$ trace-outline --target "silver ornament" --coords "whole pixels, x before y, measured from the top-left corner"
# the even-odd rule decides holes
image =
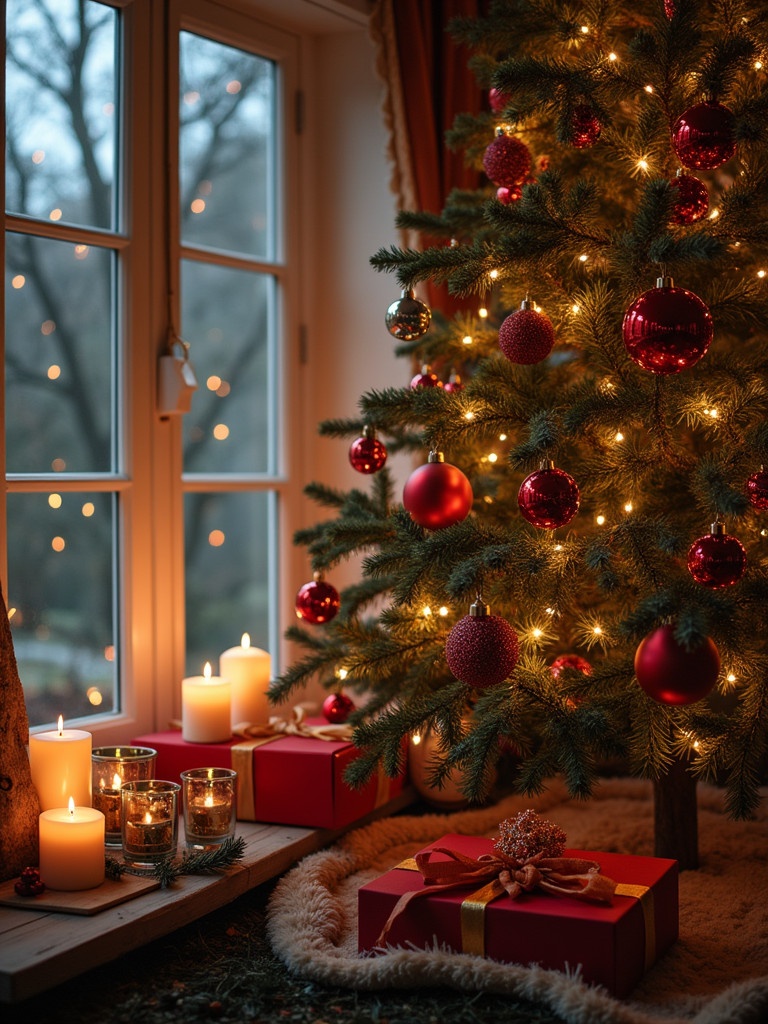
[[[386,326],[389,333],[400,340],[411,341],[424,335],[429,327],[431,319],[431,311],[425,303],[415,297],[413,290],[407,289],[402,292],[401,298],[392,303],[388,308],[385,317]]]

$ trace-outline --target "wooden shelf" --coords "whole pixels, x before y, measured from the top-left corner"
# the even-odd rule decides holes
[[[246,839],[246,856],[220,876],[182,876],[172,888],[147,892],[90,916],[0,906],[0,1003],[15,1003],[31,997],[190,923],[228,903],[249,890],[281,874],[306,855],[327,846],[345,832],[406,808],[416,797],[411,789],[343,830],[320,830],[238,821],[237,834]]]

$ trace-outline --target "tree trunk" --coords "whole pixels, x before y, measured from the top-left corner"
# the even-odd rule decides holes
[[[677,860],[680,870],[698,869],[699,865],[696,790],[696,779],[688,772],[688,760],[674,759],[666,774],[653,782],[654,804],[655,856]]]
[[[27,747],[28,739],[28,720],[21,682],[18,674],[10,626],[4,598],[0,591],[0,882],[18,876],[25,867],[38,865],[38,828],[39,802],[37,793],[32,781]]]

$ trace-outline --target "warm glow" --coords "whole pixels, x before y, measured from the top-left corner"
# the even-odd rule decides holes
[[[115,658],[115,650],[114,645],[109,645],[105,646],[104,651],[104,658],[109,662],[114,662]]]
[[[615,436],[615,440],[616,442],[620,442],[624,440],[624,436],[622,432],[618,431]]]
[[[122,785],[122,780],[120,776],[116,772],[113,777],[112,784],[114,790],[120,790]]]
[[[63,733],[64,727],[64,723],[63,716],[59,715],[57,723],[57,730],[60,737]]]
[[[536,639],[540,638],[543,634],[543,632],[540,628],[536,627],[532,630],[532,636]]]
[[[759,278],[764,278],[766,275],[766,271],[762,269],[757,272],[758,279]]]
[[[421,734],[416,733],[411,736],[411,741],[413,745],[419,745],[421,742]]]
[[[650,94],[654,92],[653,86],[649,84],[644,87],[645,92],[649,94]]]
[[[754,66],[755,70],[760,70],[764,67],[762,61],[758,60],[754,62]]]
[[[51,467],[54,472],[63,472],[66,468],[66,461],[61,458],[54,458],[51,463]]]
[[[471,335],[466,335],[462,340],[463,344],[468,346],[472,344],[474,339]]]
[[[492,280],[496,280],[498,278],[499,274],[498,270],[494,269],[489,272],[489,276]]]
[[[342,667],[338,669],[337,674],[338,678],[343,681],[347,678],[348,674],[348,670]]]
[[[643,171],[647,171],[649,167],[648,161],[644,159],[640,159],[637,163],[637,168]]]
[[[422,610],[422,615],[426,618],[430,617],[432,613],[431,608],[430,606],[424,606]]]
[[[613,62],[617,60],[618,58],[616,53],[611,51],[608,55],[608,59]]]
[[[15,289],[21,289],[25,284],[25,277],[19,274],[14,276],[11,281],[12,287]]]
[[[206,795],[204,802],[204,806],[208,808],[212,808],[214,803],[213,798],[213,793]]]
[[[709,214],[709,218],[710,220],[714,220],[718,218],[720,212],[718,208],[713,208]]]
[[[241,647],[244,649],[249,649],[251,645],[250,635],[246,632],[243,632],[241,639]]]
[[[59,536],[54,536],[56,537],[52,538],[51,545],[52,549],[58,553],[64,550],[66,543],[63,537]]]
[[[496,462],[498,458],[497,454],[492,452],[488,456],[488,461],[492,463]]]
[[[588,26],[587,25],[583,25],[582,24],[581,29],[582,34],[588,34],[590,30]]]
[[[581,254],[578,259],[582,262],[586,262],[588,258],[587,254]]]
[[[578,314],[580,311],[580,306],[576,303],[574,303],[571,308],[571,309],[574,314]]]
[[[91,502],[86,502],[82,505],[81,512],[84,517],[89,518],[94,515],[95,511],[95,505]]]
[[[551,607],[547,607],[546,609],[545,607],[545,613],[549,615],[551,615],[555,614],[555,609]]]
[[[445,606],[441,606],[438,610],[439,615],[443,617],[447,616],[449,613],[449,609]]]
[[[206,202],[202,199],[199,198],[192,201],[190,205],[191,212],[195,214],[199,214],[203,212],[206,207]]]
[[[464,415],[465,420],[470,421],[474,418],[474,413],[471,411],[467,411]]]
[[[604,525],[606,520],[604,515],[601,514],[596,517],[596,521],[597,525],[601,526]]]
[[[100,706],[103,701],[103,696],[100,690],[96,687],[90,687],[86,692],[86,696],[89,702],[93,706]],[[119,784],[116,788],[120,789]]]
[[[56,329],[56,325],[54,321],[50,320],[45,320],[41,325],[41,332],[44,336],[48,336],[52,334]]]
[[[241,91],[242,87],[241,83],[237,80],[233,80],[226,84],[226,91],[230,94],[234,95]]]
[[[152,824],[152,818],[150,812],[147,811],[144,816],[143,823],[148,825]]]
[[[68,802],[68,810],[71,817],[74,817],[75,809],[75,805],[74,798],[70,796]]]
[[[478,316],[481,318],[487,318],[488,314],[488,310],[484,307],[480,307],[478,310]]]
[[[208,538],[209,546],[217,547],[222,546],[225,541],[225,535],[223,531],[218,529],[210,531]]]
[[[33,163],[37,165],[41,164],[45,158],[45,151],[40,149],[33,151],[31,159]]]
[[[631,502],[626,502],[623,507],[625,512],[630,513],[633,511],[633,506]]]
[[[87,258],[89,250],[88,246],[84,244],[79,244],[74,246],[74,254],[76,259],[81,260]]]
[[[49,219],[53,221],[59,221],[62,216],[62,210],[58,208],[54,208],[49,214]]]
[[[227,439],[230,433],[229,427],[225,424],[217,424],[213,430],[213,437],[218,440],[223,440]]]
[[[215,392],[220,387],[222,382],[220,376],[212,375],[207,378],[206,385],[209,390]]]
[[[554,545],[554,549],[557,553],[558,552],[563,550],[563,545],[559,543]]]
[[[49,506],[53,509],[57,509],[61,507],[62,503],[62,498],[60,494],[56,493],[51,493],[48,498],[48,502]]]
[[[53,364],[48,367],[47,374],[48,379],[55,380],[59,378],[61,374],[61,368],[58,364]]]
[[[601,635],[603,631],[601,626],[597,625],[596,624],[593,628],[593,633],[596,635]]]
[[[507,439],[507,435],[504,433],[503,433],[499,435],[499,439],[500,441],[504,441]]]
[[[223,380],[220,385],[216,390],[216,395],[222,398],[228,396],[231,390],[231,387],[229,383]]]
[[[736,677],[734,673],[729,673],[726,677],[727,681],[732,684],[736,682]]]
[[[210,680],[212,675],[212,670],[210,662],[206,662],[203,669],[203,676],[206,680]]]

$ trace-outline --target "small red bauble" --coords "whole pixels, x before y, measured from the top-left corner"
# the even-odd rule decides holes
[[[592,666],[587,660],[576,654],[564,654],[555,658],[550,667],[551,673],[555,679],[565,670],[570,669],[578,671],[587,676],[592,675]]]
[[[470,482],[460,469],[444,461],[443,453],[432,451],[428,463],[416,469],[407,480],[403,492],[403,504],[413,520],[424,528],[433,530],[446,528],[465,519],[472,507],[473,494]]]
[[[508,205],[519,200],[522,195],[522,185],[514,186],[502,186],[497,189],[496,196],[499,202]]]
[[[416,374],[411,380],[410,387],[412,389],[439,387],[443,386],[437,375],[433,373],[428,365],[423,365],[421,372]]]
[[[451,631],[446,641],[445,652],[449,669],[456,678],[477,689],[484,689],[499,684],[511,674],[517,662],[519,650],[518,635],[505,619],[489,614],[489,608],[479,598],[470,608],[470,614],[458,621]]]
[[[448,393],[457,393],[463,391],[464,386],[458,373],[452,372],[449,379],[444,385],[444,390]]]
[[[483,167],[489,179],[497,186],[504,186],[509,188],[521,185],[531,172],[531,155],[526,145],[515,137],[505,134],[502,129],[486,149],[483,158]]]
[[[349,451],[349,462],[355,470],[364,474],[373,474],[382,468],[386,462],[388,454],[385,446],[377,437],[373,428],[366,426],[363,430],[363,434],[351,443]]]
[[[664,11],[666,16],[670,21],[675,16],[676,12],[676,0],[664,0]]]
[[[354,702],[346,695],[342,693],[334,693],[327,696],[323,702],[322,709],[324,716],[329,723],[336,724],[344,723],[355,708]]]
[[[747,557],[746,550],[737,538],[726,534],[723,524],[717,522],[712,524],[711,533],[698,538],[689,549],[687,560],[688,569],[696,582],[710,589],[719,589],[734,585],[742,576],[746,567]]]
[[[669,219],[674,223],[681,225],[689,225],[705,216],[709,208],[709,195],[706,185],[698,178],[692,175],[679,173],[676,177],[670,181],[670,186],[673,190],[673,201]]]
[[[499,345],[505,356],[513,363],[523,365],[531,365],[542,361],[549,355],[554,344],[554,330],[551,322],[545,314],[536,311],[529,300],[525,299],[521,304],[520,309],[506,317],[499,330]]]
[[[694,703],[706,697],[715,686],[720,668],[719,650],[708,636],[700,646],[689,651],[675,639],[673,625],[664,625],[645,638],[637,648],[634,665],[638,683],[647,694],[661,703],[669,705],[682,705]]]
[[[767,473],[761,465],[760,470],[750,475],[747,480],[746,487],[748,499],[753,506],[759,510],[768,510],[768,471]]]
[[[629,356],[642,368],[652,373],[662,375],[678,373],[695,365],[706,353],[713,337],[713,322],[708,308],[700,298],[686,289],[674,287],[672,277],[659,277],[656,287],[640,295],[626,311],[622,326],[623,340]]]
[[[687,168],[702,169],[714,169],[725,163],[734,155],[737,145],[734,131],[735,119],[730,110],[717,101],[699,103],[690,108],[677,118],[672,128],[672,145],[682,164]]]
[[[407,289],[402,292],[401,298],[392,303],[388,308],[385,317],[385,322],[388,332],[400,340],[409,341],[419,338],[425,334],[430,324],[431,318],[431,311],[425,303],[416,298],[412,289]]]
[[[593,146],[599,139],[601,132],[601,125],[593,110],[586,104],[579,104],[574,109],[571,116],[570,129],[570,144],[576,148],[587,148]]]
[[[554,466],[552,460],[542,463],[541,468],[528,476],[522,483],[518,493],[518,504],[524,518],[536,527],[543,529],[556,529],[569,523],[577,513],[580,502],[580,492],[575,480],[566,472]]]
[[[511,98],[510,94],[494,87],[489,90],[488,97],[490,108],[495,113],[502,113],[509,103]]]
[[[312,624],[323,624],[333,619],[339,611],[340,605],[340,598],[336,589],[329,583],[325,581],[321,573],[316,572],[312,581],[305,584],[298,591],[295,603],[295,610],[298,618]]]

